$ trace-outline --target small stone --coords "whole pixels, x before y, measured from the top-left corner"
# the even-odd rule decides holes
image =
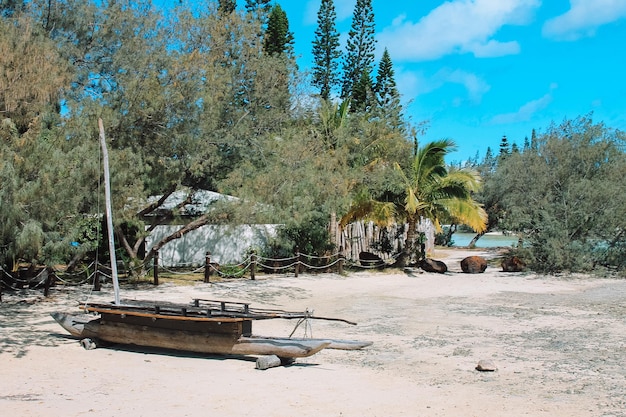
[[[477,365],[475,369],[478,371],[485,372],[492,372],[496,370],[497,368],[495,364],[490,360],[480,360]]]

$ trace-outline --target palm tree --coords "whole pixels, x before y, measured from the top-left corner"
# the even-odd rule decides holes
[[[407,236],[403,250],[395,264],[402,267],[409,264],[415,252],[418,235],[417,227],[421,219],[428,219],[432,221],[437,231],[441,230],[441,221],[450,221],[456,224],[464,224],[479,232],[483,231],[486,227],[487,214],[480,204],[473,200],[472,193],[479,190],[481,184],[479,174],[473,170],[448,168],[445,163],[444,156],[456,148],[453,141],[446,139],[432,142],[417,150],[416,155],[409,168],[403,169],[396,162],[395,169],[402,183],[402,191],[386,202],[376,201],[362,194],[357,198],[348,212],[341,220],[342,225],[358,219],[374,220],[379,225],[387,225],[393,222],[404,222],[408,224]]]

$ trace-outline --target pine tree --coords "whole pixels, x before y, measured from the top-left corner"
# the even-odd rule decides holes
[[[235,11],[236,7],[236,0],[219,0],[219,4],[218,9],[221,14],[226,15],[227,15]]]
[[[287,16],[283,9],[277,4],[272,9],[269,16],[267,28],[264,39],[263,49],[266,54],[271,55],[279,55],[286,53],[289,55],[293,55],[293,33],[289,31],[289,24]]]
[[[500,152],[499,154],[501,157],[510,154],[510,145],[508,139],[505,134],[504,136],[503,134],[500,145]]]
[[[343,69],[343,76],[341,96],[342,99],[352,98],[354,88],[362,76],[363,72],[371,73],[373,68],[375,45],[376,42],[374,36],[375,30],[373,9],[371,0],[357,0],[354,11],[351,28],[348,35],[347,48]]]
[[[536,151],[538,150],[538,143],[536,131],[535,129],[532,129],[531,137],[530,148],[531,150]]]
[[[382,114],[392,128],[401,129],[403,125],[402,118],[402,107],[400,103],[400,96],[397,90],[392,62],[386,47],[380,61],[374,89],[377,99],[377,103]]]
[[[371,110],[376,103],[372,80],[369,72],[365,70],[361,74],[361,76],[353,88],[352,99],[350,103],[351,105],[350,109],[354,112],[367,112]]]
[[[339,34],[335,27],[336,14],[333,0],[322,0],[320,6],[318,13],[317,22],[318,26],[315,32],[312,51],[314,63],[313,74],[313,86],[320,88],[320,97],[326,100],[330,97],[331,90],[339,83],[338,64],[337,60],[341,55],[339,48]]]

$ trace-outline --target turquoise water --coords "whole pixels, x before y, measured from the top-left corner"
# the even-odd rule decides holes
[[[509,247],[518,243],[518,239],[515,235],[486,234],[479,239],[476,244],[476,247],[481,248],[504,247]],[[474,237],[475,233],[460,233],[458,232],[453,234],[452,238],[453,242],[453,247],[466,247]]]

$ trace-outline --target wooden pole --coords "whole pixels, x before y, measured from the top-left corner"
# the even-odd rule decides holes
[[[253,251],[251,254],[251,268],[250,270],[251,280],[255,280],[256,266],[257,260],[256,255]]]
[[[100,139],[103,155],[104,172],[106,217],[107,223],[110,258],[112,274],[114,289],[115,305],[120,305],[119,284],[118,280],[117,265],[114,241],[114,233],[112,217],[111,192],[109,166],[108,152],[106,144],[105,134],[102,119],[98,118],[98,123],[100,135]]]
[[[210,283],[211,268],[210,259],[210,253],[208,250],[205,255],[205,261],[204,278],[204,282],[206,283]]]
[[[156,251],[153,258],[153,284],[156,286],[160,285],[159,284],[159,253],[160,252]]]
[[[295,277],[297,278],[299,274],[300,260],[300,256],[299,249],[296,249],[296,254],[295,271]]]
[[[54,274],[50,273],[49,268],[46,267],[44,271],[45,280],[44,285],[44,297],[48,297],[53,275]]]

